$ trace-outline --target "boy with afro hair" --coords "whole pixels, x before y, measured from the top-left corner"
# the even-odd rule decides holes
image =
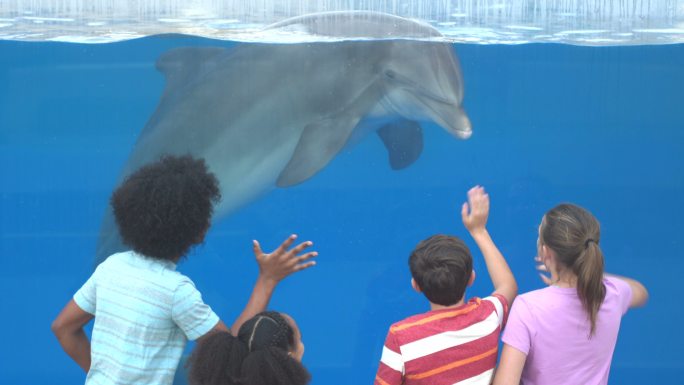
[[[67,304],[52,324],[52,329],[64,350],[87,373],[86,384],[171,384],[187,341],[198,339],[214,331],[228,331],[227,327],[204,301],[190,278],[176,271],[176,265],[194,246],[203,242],[210,223],[214,205],[221,197],[217,179],[207,168],[204,160],[185,156],[166,156],[128,176],[112,195],[111,202],[118,228],[124,242],[132,250],[112,255],[99,265],[92,275]],[[271,253],[263,253],[258,242],[254,240],[253,249],[260,272],[248,303],[231,328],[235,333],[243,322],[265,309],[278,282],[290,274],[315,265],[309,259],[316,256],[316,252],[301,253],[313,243],[304,242],[290,249],[296,238],[293,234]],[[95,317],[91,340],[85,335],[84,326]]]

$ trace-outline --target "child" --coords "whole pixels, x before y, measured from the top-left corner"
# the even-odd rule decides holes
[[[310,375],[301,363],[304,350],[300,331],[292,318],[285,314],[274,312],[262,312],[244,323],[236,337],[226,332],[212,333],[198,343],[189,360],[189,385],[305,385],[310,381]]]
[[[504,343],[500,364],[494,380],[494,384],[581,384],[586,385],[607,384],[610,365],[622,316],[629,308],[644,305],[649,297],[643,285],[633,279],[604,275],[604,257],[600,247],[600,225],[592,214],[579,206],[562,203],[545,214],[539,227],[538,250],[537,262],[541,264],[538,269],[552,273],[550,279],[542,274],[542,278],[549,287],[523,294],[515,302],[502,339]]]
[[[464,302],[466,287],[471,285],[475,279],[470,252],[462,240],[452,236],[437,235],[420,242],[409,258],[413,289],[425,295],[430,303],[431,311],[413,316],[392,325],[387,336],[375,382],[376,385],[411,384],[450,385],[468,380],[467,384],[489,384],[496,361],[499,337],[509,305],[517,293],[517,284],[505,260],[486,231],[486,224],[489,211],[489,198],[482,187],[477,186],[468,191],[468,203],[464,203],[462,209],[462,221],[481,250],[495,290],[491,296],[481,299],[476,297]]]
[[[171,384],[187,340],[196,340],[213,330],[228,331],[227,327],[202,299],[200,293],[189,278],[176,271],[176,265],[193,246],[202,242],[209,227],[213,206],[220,198],[217,178],[208,171],[204,161],[187,156],[177,157],[167,156],[131,174],[114,193],[111,200],[114,213],[123,241],[133,250],[112,255],[100,265],[53,322],[52,328],[64,350],[87,372],[86,384]],[[278,282],[290,274],[314,265],[308,259],[317,254],[312,252],[297,256],[312,243],[305,242],[288,251],[296,237],[292,235],[271,254],[264,253],[256,240],[253,246],[260,273],[248,303],[232,328],[236,332],[245,320],[264,310]],[[95,317],[91,342],[82,327]]]

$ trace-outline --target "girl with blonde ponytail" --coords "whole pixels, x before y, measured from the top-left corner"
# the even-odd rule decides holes
[[[573,384],[594,385],[607,384],[610,365],[622,316],[629,308],[643,306],[649,297],[643,285],[632,279],[610,275],[604,272],[604,256],[600,246],[600,225],[594,216],[586,210],[573,204],[560,204],[546,213],[540,224],[536,258],[542,279],[549,287],[520,295],[515,300],[502,338],[504,346],[494,381],[495,385],[521,384],[554,385]]]

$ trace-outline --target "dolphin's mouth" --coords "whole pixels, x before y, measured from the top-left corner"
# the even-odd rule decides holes
[[[450,133],[458,138],[465,139],[469,138],[473,134],[469,120],[457,102],[449,100],[432,92],[414,81],[391,70],[387,70],[384,74],[388,81],[396,86],[400,87],[414,97],[418,103],[431,112],[432,118],[435,122],[444,128]],[[401,114],[401,110],[390,98],[386,98],[386,100],[394,110]]]
[[[468,139],[472,134],[472,128],[469,120],[461,108],[452,104],[446,104],[450,107],[461,112],[455,116],[461,120],[459,121],[449,122],[443,115],[443,114],[433,106],[425,102],[425,106],[432,111],[439,121],[436,122],[445,128],[447,128],[450,133],[462,139]]]
[[[436,123],[444,128],[453,135],[463,139],[468,139],[472,134],[472,128],[469,120],[461,108],[456,104],[448,101],[441,97],[429,98],[439,103],[440,104],[427,103],[423,102],[422,105],[432,112]],[[449,111],[458,111],[458,114],[449,113],[445,116],[443,108],[445,108]],[[452,123],[451,120],[455,120]]]
[[[421,85],[408,78],[393,71],[387,70],[384,75],[391,81],[401,84],[409,88],[410,92],[415,93],[437,102],[449,105],[456,106],[455,103],[432,92],[431,92]]]

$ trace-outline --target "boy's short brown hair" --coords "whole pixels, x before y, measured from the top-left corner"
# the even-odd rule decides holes
[[[455,305],[463,298],[472,273],[473,265],[471,253],[463,241],[457,237],[444,235],[434,235],[420,242],[409,256],[409,267],[413,278],[421,290],[430,302],[445,306]]]

